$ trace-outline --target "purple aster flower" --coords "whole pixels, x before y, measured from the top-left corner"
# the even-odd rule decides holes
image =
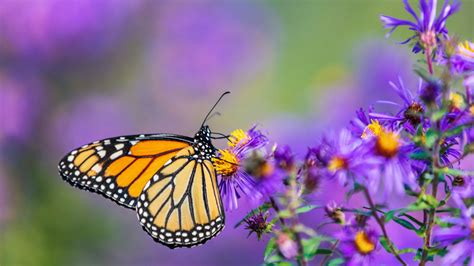
[[[455,54],[451,58],[454,69],[459,72],[462,73],[473,71],[474,71],[474,43],[472,43],[468,41],[464,41],[459,43],[456,48]]]
[[[413,52],[417,53],[424,49],[434,49],[439,42],[440,35],[446,37],[448,32],[445,26],[447,18],[459,10],[460,2],[457,1],[445,0],[441,12],[437,15],[437,0],[419,0],[420,13],[418,16],[407,0],[403,0],[406,11],[413,17],[415,21],[400,19],[389,16],[381,15],[380,18],[385,27],[390,29],[388,36],[399,27],[408,27],[408,29],[416,33],[404,41],[403,44],[407,43],[412,40],[416,41],[415,45],[413,48]]]
[[[226,208],[231,210],[238,208],[238,200],[242,194],[246,195],[254,200],[258,200],[267,196],[271,195],[280,189],[285,172],[275,164],[275,160],[266,155],[262,149],[268,142],[267,138],[259,131],[254,127],[246,132],[239,129],[231,133],[228,149],[218,150],[218,157],[214,158],[213,162],[217,172],[220,177],[219,188]]]
[[[448,217],[442,218],[443,221],[452,225],[447,228],[442,228],[438,229],[433,232],[433,240],[442,246],[448,246],[448,253],[443,257],[442,262],[443,265],[462,265],[466,259],[470,260],[470,265],[474,265],[474,206],[467,208],[461,198],[457,194],[453,194],[453,200],[461,212],[459,217]]]
[[[369,113],[370,118],[380,120],[378,121],[383,122],[386,127],[392,130],[397,130],[402,127],[409,132],[413,134],[417,126],[424,120],[423,116],[425,107],[418,98],[414,96],[412,92],[405,86],[403,81],[399,76],[399,83],[398,85],[392,82],[389,82],[390,85],[401,99],[402,103],[401,105],[395,102],[389,101],[381,101],[381,103],[385,103],[393,105],[398,107],[399,111],[395,115],[391,115],[373,112]],[[420,78],[419,82],[418,91],[421,91],[422,86],[422,82]]]
[[[254,150],[262,148],[268,144],[268,139],[261,131],[257,129],[257,126],[254,126],[246,132],[241,129],[234,130],[230,135],[229,138],[228,146],[234,149],[239,149],[243,152],[246,150]]]
[[[416,175],[410,159],[410,155],[413,151],[414,147],[403,140],[398,133],[382,128],[376,135],[370,138],[366,145],[370,148],[373,158],[378,161],[378,171],[375,171],[369,178],[369,190],[374,194],[382,192],[385,197],[394,192],[400,195],[404,194],[404,185],[408,185],[413,190],[417,189]],[[367,156],[363,159],[367,160],[371,156]]]
[[[463,198],[467,198],[474,197],[474,181],[472,176],[457,176],[452,179],[453,192],[459,195]]]
[[[355,138],[348,129],[343,129],[337,134],[329,134],[322,140],[319,157],[323,163],[329,176],[338,180],[340,184],[345,185],[354,182],[356,178],[360,182],[364,182],[363,179],[372,174],[375,161],[370,157],[365,157],[366,151],[363,145],[363,141],[359,138]]]
[[[284,170],[291,171],[295,166],[295,159],[291,149],[288,145],[284,145],[282,146],[277,146],[273,152],[273,156],[278,167]]]
[[[265,212],[257,211],[259,212],[255,213],[249,217],[244,219],[244,221],[246,225],[245,229],[249,231],[249,237],[254,232],[257,236],[258,240],[260,240],[263,234],[271,232],[273,226],[268,220],[269,216],[269,212]]]
[[[371,105],[366,112],[363,108],[356,110],[356,117],[350,121],[350,125],[349,128],[353,135],[357,138],[363,138],[367,132],[367,127],[373,122],[369,114],[373,113],[374,109]]]
[[[359,265],[367,266],[372,265],[378,245],[378,241],[379,237],[378,233],[373,229],[367,226],[365,228],[361,228],[357,226],[352,225],[344,226],[340,232],[336,234],[336,238],[340,240],[339,248],[343,255],[346,260],[346,265],[354,266]]]
[[[0,10],[0,16],[2,20],[2,40],[0,44],[0,54],[4,54],[6,58],[12,57],[12,62],[23,61],[28,64],[37,63],[41,64],[61,61],[66,63],[71,61],[75,63],[79,60],[100,54],[105,51],[107,47],[113,47],[121,35],[120,30],[126,27],[128,17],[134,13],[143,1],[90,0],[72,1],[50,0],[42,1],[3,1]]]

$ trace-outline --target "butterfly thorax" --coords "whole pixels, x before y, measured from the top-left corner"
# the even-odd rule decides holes
[[[199,160],[209,160],[215,156],[215,154],[216,148],[212,145],[211,138],[211,132],[208,126],[202,126],[200,130],[195,134],[194,139],[193,147],[195,151],[194,159],[195,157]]]

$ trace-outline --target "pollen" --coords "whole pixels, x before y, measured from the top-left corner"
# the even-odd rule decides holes
[[[229,139],[228,146],[233,147],[240,143],[242,145],[248,142],[249,140],[249,138],[247,134],[241,129],[237,129],[232,132],[231,133]]]
[[[390,158],[396,155],[399,149],[400,143],[398,134],[397,134],[393,132],[383,130],[379,135],[377,138],[376,145],[376,150],[380,155],[385,157]]]
[[[464,101],[463,96],[458,93],[452,93],[454,92],[450,93],[449,98],[450,101],[452,106],[457,109],[461,109],[463,107],[464,103]]]
[[[347,163],[345,159],[343,158],[338,156],[334,156],[329,162],[328,167],[329,170],[333,172],[335,172],[338,170],[342,169],[347,168]]]
[[[368,137],[375,136],[379,136],[384,129],[382,125],[381,126],[378,120],[371,120],[371,122],[364,130],[361,136],[362,139],[367,139]]]
[[[239,161],[236,155],[232,152],[228,150],[220,150],[218,151],[219,155],[220,156],[212,159],[217,174],[224,176],[230,176],[234,175],[237,171],[239,166]]]
[[[372,242],[364,231],[359,231],[358,233],[357,231],[354,241],[354,243],[358,252],[364,255],[366,255],[372,252],[375,248],[375,244]]]
[[[472,116],[474,116],[474,105],[472,105],[471,107],[470,105],[469,111]]]

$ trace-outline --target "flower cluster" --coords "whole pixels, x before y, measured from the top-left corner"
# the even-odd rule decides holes
[[[459,42],[448,34],[445,21],[460,8],[460,2],[445,0],[438,14],[436,0],[419,0],[420,14],[416,13],[408,1],[403,0],[405,8],[415,21],[402,20],[384,15],[380,17],[385,26],[393,31],[400,26],[406,26],[415,33],[403,43],[412,43],[415,54],[422,51],[427,58],[414,68],[419,77],[418,86],[407,86],[401,78],[385,85],[397,94],[399,99],[382,99],[377,103],[387,105],[382,110],[371,106],[357,110],[355,116],[344,129],[323,134],[314,146],[309,147],[304,157],[295,156],[290,147],[275,145],[268,151],[268,139],[254,127],[247,131],[235,130],[229,137],[228,148],[219,151],[213,162],[220,177],[220,189],[228,209],[236,209],[239,196],[243,194],[259,201],[260,205],[249,213],[238,225],[245,223],[250,233],[256,233],[259,240],[270,234],[264,258],[265,263],[271,265],[295,260],[300,266],[317,259],[323,264],[367,265],[378,264],[384,252],[399,264],[408,265],[407,257],[423,266],[440,256],[444,265],[474,264],[474,171],[465,168],[465,162],[474,151],[474,99],[471,91],[474,86],[474,44],[468,41]],[[336,182],[346,189],[346,199],[359,193],[366,202],[363,206],[347,208],[333,201],[327,204],[313,204],[321,182]],[[415,237],[421,238],[422,246],[399,249],[386,223],[395,223]],[[305,225],[300,219],[300,215],[316,210],[325,205],[326,220],[317,227]],[[320,228],[329,223],[338,228],[337,232],[330,234]],[[395,205],[391,201],[394,197],[404,199]]]
[[[218,157],[214,158],[213,161],[217,173],[220,177],[219,188],[224,201],[226,208],[230,210],[238,208],[238,200],[242,194],[250,197],[255,200],[259,200],[270,194],[274,193],[280,177],[278,168],[276,165],[276,160],[271,158],[265,149],[268,143],[267,137],[262,134],[256,127],[253,127],[246,132],[241,129],[234,130],[228,138],[228,148],[218,150]]]

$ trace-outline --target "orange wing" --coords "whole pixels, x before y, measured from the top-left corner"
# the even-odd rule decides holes
[[[192,139],[187,137],[167,134],[157,134],[153,135],[145,135],[125,136],[93,142],[69,153],[59,163],[59,171],[64,180],[76,187],[98,193],[128,208],[135,208],[138,197],[142,192],[146,184],[162,166],[184,148],[189,147],[192,143]]]
[[[157,241],[171,248],[180,247],[190,247],[201,244],[217,235],[224,227],[225,217],[214,168],[210,159],[199,157],[194,147],[188,147],[181,151],[158,171],[146,186],[138,201],[137,206],[138,217],[144,229]]]

